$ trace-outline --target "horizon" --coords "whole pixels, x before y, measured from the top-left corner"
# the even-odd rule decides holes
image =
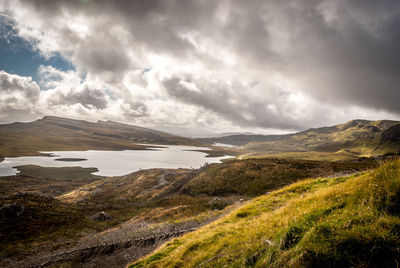
[[[49,115],[89,121],[108,120],[160,130],[180,135],[232,133],[279,134],[293,133],[323,126],[332,126],[358,118],[369,120],[400,120],[399,83],[400,56],[397,45],[400,39],[400,3],[393,1],[316,1],[294,0],[283,3],[275,0],[243,2],[234,0],[220,1],[154,1],[145,3],[138,1],[46,1],[4,0],[0,4],[0,124],[31,121]]]
[[[340,267],[399,266],[400,255],[400,0],[200,0],[0,0],[0,267],[260,267]]]
[[[293,132],[282,133],[276,134],[261,133],[239,132],[224,132],[220,133],[216,132],[210,132],[208,136],[204,134],[199,136],[188,135],[175,133],[162,130],[152,127],[144,127],[149,129],[163,132],[174,135],[190,138],[213,138],[219,136],[220,137],[240,135],[259,135],[263,136],[274,135],[279,135],[294,134],[303,132],[308,130],[317,129],[328,127],[332,127],[344,124],[355,121],[366,121],[370,122],[383,121],[387,121],[398,122],[399,120],[382,119],[376,120],[372,120],[360,118],[355,118],[357,119],[353,119],[333,125],[323,125],[315,127],[305,129]],[[137,127],[143,128],[143,126],[126,123],[113,120],[92,120],[94,121],[84,119],[64,117],[60,116],[45,115],[38,119],[27,121],[17,121],[9,123],[0,123],[0,125],[6,125],[16,123],[30,123],[35,122],[41,120],[45,120],[46,118],[65,119],[76,121],[82,121],[90,123],[96,123],[109,122],[127,125]],[[218,135],[213,137],[213,134]]]

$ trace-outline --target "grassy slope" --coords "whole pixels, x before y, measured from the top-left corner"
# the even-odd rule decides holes
[[[376,167],[377,162],[368,160],[353,162],[335,162],[277,159],[248,159],[244,160],[232,160],[222,163],[210,164],[196,170],[184,169],[158,169],[142,170],[123,176],[110,179],[106,178],[81,187],[57,197],[63,201],[71,203],[81,202],[78,200],[86,200],[83,202],[100,203],[141,202],[151,200],[163,200],[167,197],[178,196],[186,198],[220,196],[253,196],[260,195],[272,190],[280,188],[289,184],[305,178],[325,176],[341,173],[351,173]]]
[[[330,127],[312,129],[294,134],[274,141],[264,142],[256,142],[250,143],[242,147],[259,155],[268,156],[276,156],[298,158],[303,158],[315,160],[322,159],[331,160],[335,160],[356,158],[360,156],[370,156],[375,155],[374,150],[380,143],[382,139],[382,133],[400,122],[385,120],[376,121],[358,120],[354,120],[346,123]],[[388,152],[387,149],[384,153]]]
[[[8,257],[17,258],[32,254],[37,249],[44,249],[49,252],[56,248],[76,243],[78,239],[83,237],[90,233],[97,233],[122,223],[135,223],[142,222],[155,223],[171,221],[183,221],[187,218],[215,214],[207,203],[213,197],[207,197],[180,195],[176,192],[181,180],[185,181],[185,177],[192,170],[179,169],[175,170],[161,169],[144,170],[112,179],[108,178],[101,179],[97,176],[96,181],[74,190],[73,186],[89,182],[94,178],[86,178],[86,169],[72,167],[64,168],[43,168],[35,166],[23,166],[23,172],[32,172],[36,177],[30,176],[17,175],[10,181],[10,177],[0,180],[0,186],[5,193],[0,198],[0,208],[8,204],[16,203],[24,207],[23,213],[17,217],[0,217],[0,264],[2,259]],[[112,217],[112,221],[100,222],[92,220],[91,216],[100,211],[105,211]],[[36,193],[49,194],[55,190],[70,191],[57,199]],[[30,193],[7,195],[19,191],[30,192]],[[169,196],[170,191],[175,194]]]
[[[272,190],[280,188],[284,186],[302,179],[313,177],[326,176],[343,172],[348,173],[364,170],[376,166],[376,162],[366,160],[358,162],[337,162],[315,161],[299,160],[277,159],[248,159],[244,160],[237,160],[227,161],[221,164],[211,164],[187,183],[184,187],[185,192],[195,195],[203,194],[212,195],[228,195],[232,194],[250,196],[260,195]]]
[[[197,215],[212,213],[214,209],[220,209],[242,198],[246,200],[250,196],[259,195],[308,177],[315,177],[343,172],[352,172],[373,167],[377,164],[371,161],[340,163],[274,159],[259,159],[257,160],[242,160],[228,161],[222,164],[210,164],[198,170],[180,169],[159,169],[143,170],[111,179],[105,178],[72,190],[73,185],[77,186],[96,178],[86,178],[91,169],[73,168],[42,168],[35,166],[25,166],[21,173],[27,172],[35,175],[34,177],[19,175],[10,180],[0,180],[0,186],[4,192],[0,202],[0,206],[17,202],[25,207],[25,211],[18,218],[0,219],[0,256],[16,257],[30,254],[39,247],[48,251],[67,243],[75,243],[78,239],[90,233],[95,233],[120,224],[141,222],[154,223],[173,221],[181,221]],[[18,191],[26,191],[40,193],[65,193],[58,200],[34,195],[3,196]],[[100,211],[105,211],[114,219],[109,222],[95,222],[90,217]],[[221,200],[211,202],[216,196]]]
[[[399,124],[389,128],[382,133],[382,139],[381,139],[379,144],[375,149],[373,152],[376,155],[380,155],[393,152],[400,152],[400,124]]]
[[[185,218],[226,206],[241,198],[248,199],[249,196],[259,195],[308,177],[315,177],[334,174],[338,172],[352,172],[371,168],[376,164],[370,161],[347,163],[333,163],[309,161],[266,159],[255,160],[229,161],[222,164],[211,164],[198,170],[178,169],[161,169],[143,170],[113,179],[105,178],[72,190],[71,186],[82,184],[90,178],[84,178],[86,170],[71,168],[43,168],[32,166],[26,166],[27,171],[36,173],[36,177],[29,177],[20,175],[12,180],[0,180],[0,186],[4,187],[5,195],[20,190],[40,193],[63,192],[63,195],[58,197],[63,203],[53,200],[44,203],[31,201],[32,195],[0,198],[0,206],[16,202],[23,204],[30,214],[22,214],[18,221],[12,222],[3,219],[2,223],[4,228],[0,230],[0,235],[7,235],[12,228],[17,233],[22,231],[23,236],[13,239],[4,239],[0,246],[0,251],[15,255],[21,250],[25,250],[38,242],[42,243],[59,244],[51,242],[59,239],[72,240],[81,236],[80,232],[96,232],[123,222],[135,217],[136,221],[160,222]],[[89,218],[97,212],[104,210],[115,219],[106,225],[93,221]],[[31,228],[43,231],[39,233],[31,231],[24,233],[23,225],[29,223]],[[68,225],[58,224],[63,221],[64,217],[68,217]],[[207,204],[217,196],[223,200]],[[65,176],[61,176],[57,171],[66,172]],[[73,191],[65,193],[68,189]]]
[[[359,158],[359,156],[352,153],[343,150],[336,152],[323,152],[319,151],[295,152],[275,153],[271,154],[271,153],[266,154],[262,153],[258,153],[241,156],[242,159],[251,159],[272,158],[295,159],[311,160],[318,161],[338,161],[355,160]]]
[[[400,217],[400,161],[396,160],[388,163],[371,172],[367,172],[347,178],[317,179],[299,182],[267,195],[256,198],[223,218],[192,233],[187,234],[164,245],[155,252],[129,267],[286,267],[341,267],[356,266],[360,267],[380,265],[385,266],[396,266],[400,260]]]
[[[75,244],[79,238],[90,233],[96,233],[112,227],[120,223],[128,220],[141,212],[136,208],[128,205],[118,207],[112,204],[103,204],[102,206],[66,204],[56,199],[46,196],[31,193],[29,194],[11,195],[0,198],[0,207],[6,204],[11,204],[15,203],[23,206],[23,211],[19,217],[11,216],[0,217],[0,263],[3,258],[13,257],[16,258],[22,258],[39,250],[44,250],[49,252],[58,248]],[[113,219],[109,221],[101,222],[92,220],[91,216],[102,210],[106,210]]]
[[[67,189],[72,190],[71,185],[56,173],[53,180],[42,177],[16,177],[22,182],[13,185],[15,189],[24,190],[34,188],[34,193],[29,193],[4,196],[0,196],[0,206],[16,203],[24,207],[23,213],[18,217],[0,217],[0,257],[16,257],[24,255],[40,245],[49,249],[61,246],[64,242],[73,243],[79,238],[89,233],[103,231],[118,224],[128,221],[134,217],[138,221],[144,220],[152,222],[160,222],[193,216],[209,209],[206,203],[211,198],[183,196],[178,195],[161,199],[155,198],[161,193],[168,190],[168,184],[158,188],[160,176],[169,170],[142,170],[122,177],[118,177],[112,180],[108,178],[98,180],[66,195],[60,197],[61,201],[48,196],[39,195],[35,193],[49,193],[52,185],[59,186],[58,182],[65,182]],[[112,217],[111,221],[104,222],[92,221],[91,216],[100,211],[105,211]],[[180,179],[186,170],[176,170],[175,177],[168,175],[164,178],[170,182]],[[52,168],[40,168],[37,170],[32,166],[36,171],[37,175],[51,174]],[[72,174],[81,171],[73,168],[53,168],[54,169],[61,169]],[[32,185],[37,182],[50,180],[47,184]],[[31,185],[19,185],[24,182]],[[82,178],[76,182],[87,180]],[[11,180],[4,180],[5,184]],[[45,191],[39,190],[45,187]]]

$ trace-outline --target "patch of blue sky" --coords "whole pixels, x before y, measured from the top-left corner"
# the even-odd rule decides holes
[[[74,70],[73,65],[59,54],[56,54],[47,59],[41,55],[38,51],[33,48],[30,43],[16,35],[13,31],[12,25],[4,23],[0,15],[0,23],[3,24],[0,28],[0,69],[12,74],[16,74],[20,76],[31,76],[36,83],[40,80],[38,76],[38,69],[40,65],[50,65],[57,69],[64,71]]]
[[[110,98],[112,100],[116,100],[116,98],[114,94],[111,90],[107,89],[106,88],[105,92]]]
[[[145,73],[151,71],[152,68],[144,68],[142,72],[143,73]]]

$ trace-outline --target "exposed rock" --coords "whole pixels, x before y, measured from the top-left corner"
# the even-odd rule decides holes
[[[102,189],[97,188],[92,191],[91,192],[92,195],[96,195],[102,192]]]
[[[112,219],[112,217],[107,213],[103,211],[97,213],[91,217],[93,219],[91,220],[98,221],[107,221]]]
[[[24,211],[25,210],[24,206],[16,202],[15,202],[11,204],[6,204],[1,207],[0,210],[0,214],[3,219],[12,218],[16,218],[20,216]]]
[[[229,205],[229,204],[225,199],[221,198],[215,197],[207,203],[210,208],[214,210],[221,210],[225,208],[225,207]]]

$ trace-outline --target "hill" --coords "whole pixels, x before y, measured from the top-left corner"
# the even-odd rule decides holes
[[[143,170],[112,179],[106,178],[91,183],[59,196],[58,199],[69,203],[90,202],[99,203],[140,202],[152,200],[161,200],[172,196],[176,197],[180,196],[201,197],[208,199],[215,196],[222,197],[234,196],[249,197],[261,195],[267,192],[284,186],[302,179],[337,174],[348,174],[368,169],[376,166],[376,162],[368,160],[353,162],[330,162],[299,160],[271,159],[248,159],[246,160],[233,160],[215,164],[208,164],[199,169],[192,170],[188,169],[157,169]]]
[[[0,217],[0,266],[4,266],[8,263],[14,264],[21,259],[21,266],[39,266],[46,260],[62,263],[80,264],[84,262],[96,263],[101,258],[103,266],[107,263],[106,267],[122,267],[109,264],[118,256],[120,262],[129,263],[146,253],[142,247],[133,247],[127,239],[139,228],[154,228],[162,234],[166,224],[169,229],[199,226],[208,223],[216,217],[249,199],[305,179],[338,174],[347,174],[368,169],[376,166],[376,161],[367,160],[350,162],[329,162],[298,160],[270,159],[230,160],[222,164],[210,164],[198,169],[160,169],[142,170],[123,176],[111,178],[98,178],[93,182],[77,188],[71,189],[75,185],[82,183],[87,175],[87,170],[62,168],[64,176],[60,176],[56,170],[61,168],[43,168],[32,166],[23,167],[33,176],[18,175],[12,179],[0,181],[4,191],[0,199],[0,214],[13,207],[20,208],[21,212],[18,216],[13,209],[10,215]],[[68,252],[77,245],[78,241],[86,241],[83,250],[105,244],[113,247],[113,253],[102,254],[86,256],[84,260],[79,257],[54,257],[55,251],[62,249]],[[113,219],[101,222],[92,219],[93,215],[103,211]],[[131,254],[116,249],[115,244],[127,243]],[[47,183],[52,190],[48,190],[42,183]],[[154,248],[158,243],[152,242]],[[62,195],[57,194],[64,189]],[[147,236],[152,232],[146,231]],[[53,196],[47,195],[54,192]],[[20,182],[12,184],[16,180]]]
[[[177,136],[160,131],[109,121],[88,122],[83,120],[76,120],[58,117],[45,116],[44,118],[28,123],[16,123],[0,125],[0,161],[3,157],[12,156],[39,155],[39,151],[70,150],[85,150],[92,149],[105,150],[144,149],[152,147],[144,144],[185,145],[202,146],[210,146],[210,143],[221,143],[237,145],[242,147],[233,149],[215,147],[211,146],[213,150],[207,152],[210,156],[231,155],[243,154],[247,157],[264,157],[297,158],[316,160],[335,160],[354,159],[360,157],[366,157],[398,152],[400,148],[399,129],[400,122],[385,120],[376,121],[360,120],[353,120],[346,123],[334,126],[311,129],[297,133],[281,135],[230,135],[222,137],[199,139],[194,139]]]
[[[243,149],[253,152],[257,155],[288,157],[318,159],[326,158],[335,160],[362,157],[374,156],[387,153],[396,153],[400,147],[400,142],[398,139],[398,126],[400,122],[396,121],[382,120],[378,121],[358,120],[353,120],[346,123],[329,127],[311,129],[293,134],[279,137],[271,141],[255,142],[251,142],[244,146]],[[382,147],[378,150],[377,151],[377,147]]]
[[[38,151],[71,150],[84,150],[93,149],[104,150],[145,149],[150,146],[138,145],[140,144],[193,145],[205,145],[192,139],[176,136],[163,132],[135,126],[109,121],[99,121],[95,123],[82,120],[76,120],[58,117],[46,116],[36,121],[27,123],[15,123],[0,125],[0,154],[5,157],[12,156],[39,155]]]
[[[400,244],[400,196],[400,159],[385,164],[374,171],[361,173],[348,177],[324,178],[305,180],[251,200],[244,205],[218,220],[182,237],[172,240],[141,260],[130,265],[129,268],[144,267],[396,267],[400,260],[399,248]]]
[[[197,139],[197,140],[212,143],[218,143],[234,145],[238,146],[242,146],[247,144],[251,142],[262,142],[273,141],[285,138],[286,137],[288,137],[292,134],[282,135],[265,135],[245,134],[237,134],[233,135],[228,135],[220,137],[206,138]]]

